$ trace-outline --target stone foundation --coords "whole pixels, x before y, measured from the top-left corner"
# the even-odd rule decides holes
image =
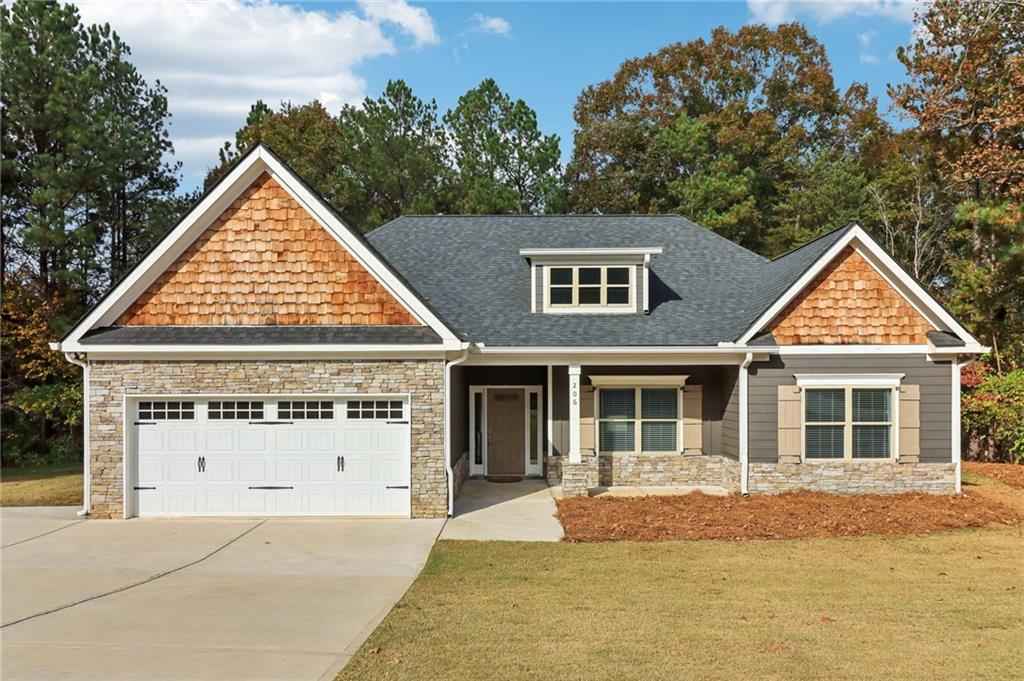
[[[750,463],[748,483],[749,493],[778,493],[803,489],[842,494],[894,494],[908,492],[920,492],[936,494],[955,494],[955,468],[953,463],[898,463],[890,461],[846,461],[820,462],[809,463]]]
[[[562,480],[562,457],[554,454],[546,458],[546,468],[545,473],[548,484],[552,486],[560,485]]]
[[[598,458],[591,449],[582,453],[582,461],[578,463],[572,463],[567,460],[561,461],[561,481],[563,496],[570,497],[587,496],[590,489],[598,485]]]
[[[123,517],[124,396],[138,394],[300,394],[410,393],[411,399],[411,508],[413,517],[444,517],[447,512],[447,489],[443,445],[443,360],[354,361],[338,360],[278,361],[181,361],[102,360],[90,362],[91,515],[95,517]]]
[[[732,492],[739,491],[739,462],[723,456],[704,455],[656,454],[611,453],[600,455],[598,465],[598,484],[605,487],[616,486],[720,486]]]

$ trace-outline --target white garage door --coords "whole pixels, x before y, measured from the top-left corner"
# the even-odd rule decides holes
[[[410,512],[410,439],[408,399],[401,397],[368,397],[334,398],[312,397],[265,398],[240,396],[231,398],[189,399],[142,399],[135,404],[136,457],[132,484],[138,515],[315,515],[408,516]]]

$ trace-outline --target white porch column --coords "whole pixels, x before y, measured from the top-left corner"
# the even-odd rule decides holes
[[[582,463],[580,444],[580,380],[581,368],[579,364],[568,366],[569,390],[569,463]]]

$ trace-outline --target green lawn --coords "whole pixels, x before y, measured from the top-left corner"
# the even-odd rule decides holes
[[[1019,529],[958,531],[927,536],[847,538],[786,541],[551,544],[439,541],[419,579],[343,671],[338,679],[808,679],[1004,679],[1018,677],[1024,664],[1024,537]]]
[[[0,506],[57,506],[82,504],[83,478],[81,463],[41,468],[7,468],[0,470]]]

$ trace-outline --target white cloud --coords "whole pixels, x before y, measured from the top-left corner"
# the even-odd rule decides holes
[[[857,38],[862,47],[867,47],[871,45],[871,44],[878,35],[877,31],[869,30],[870,31],[862,32],[857,34]]]
[[[84,23],[108,23],[132,49],[132,61],[150,84],[158,79],[167,87],[176,158],[183,161],[187,186],[197,170],[215,163],[217,148],[240,127],[252,103],[261,98],[274,109],[282,100],[303,103],[317,98],[335,112],[342,104],[359,102],[366,94],[366,83],[354,69],[366,60],[394,54],[400,49],[399,35],[407,36],[416,47],[439,42],[433,22],[427,11],[400,0],[385,3],[362,0],[356,8],[342,11],[319,11],[261,0],[220,0],[216,2],[129,2],[84,0],[77,4]]]
[[[359,0],[359,6],[363,13],[372,20],[379,22],[390,22],[399,26],[407,33],[413,37],[417,46],[436,44],[440,41],[435,29],[433,21],[426,9],[409,5],[405,0]]]
[[[512,30],[512,26],[505,18],[497,16],[487,16],[480,13],[474,13],[471,18],[472,26],[463,33],[478,33],[491,34],[503,37],[510,37]]]
[[[747,0],[748,7],[755,20],[771,25],[777,24],[809,16],[820,23],[825,24],[846,16],[881,17],[894,21],[909,23],[913,21],[914,10],[919,3],[915,0]]]
[[[860,63],[874,65],[878,64],[880,60],[877,56],[872,54],[866,53],[862,53],[859,55]]]

